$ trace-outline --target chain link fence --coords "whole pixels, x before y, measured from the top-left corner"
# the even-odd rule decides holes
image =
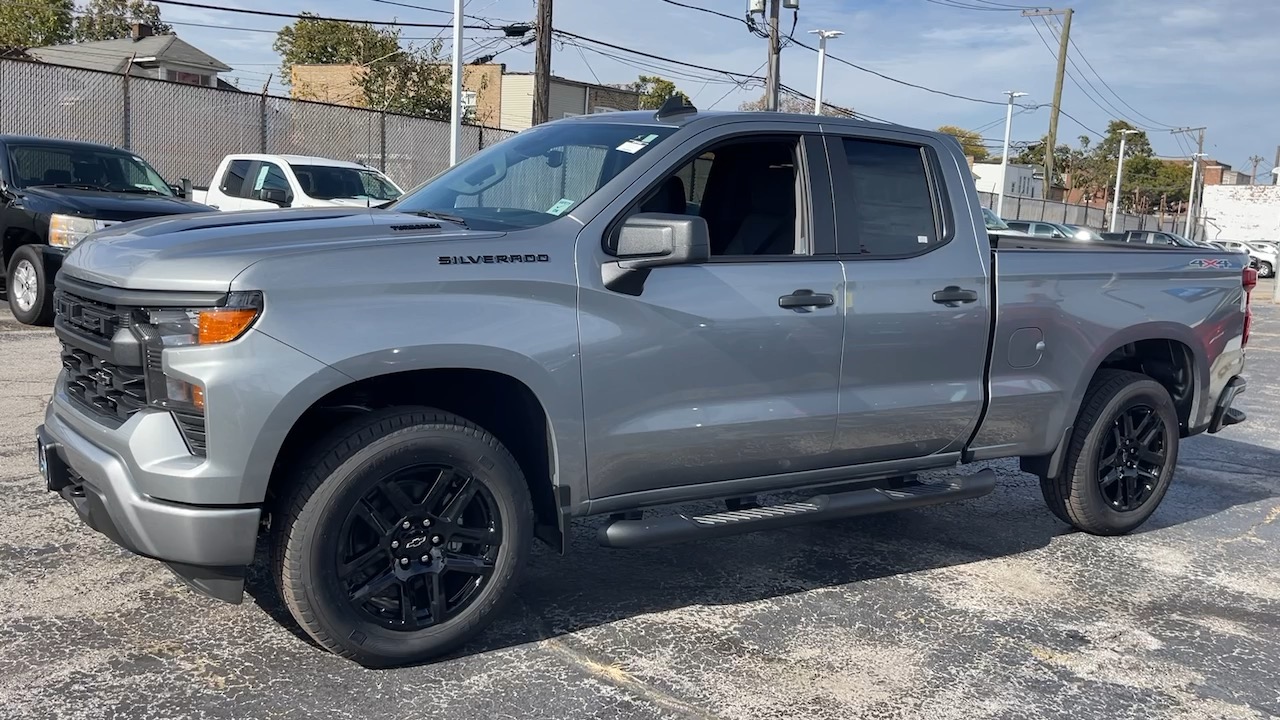
[[[201,186],[209,181],[223,155],[238,153],[302,154],[353,161],[380,168],[403,187],[414,187],[449,167],[449,123],[358,108],[240,92],[11,59],[0,59],[0,133],[87,141],[128,148],[143,157],[173,183],[184,177]],[[496,128],[463,125],[458,156],[462,159],[513,134]]]
[[[1005,195],[1002,216],[1005,220],[1044,221],[1089,227],[1099,231],[1108,231],[1110,223],[1110,209],[1072,204],[1056,201]],[[1183,232],[1185,217],[1179,214],[1148,215],[1119,212],[1117,216],[1117,232],[1125,230],[1159,230],[1178,233]],[[981,205],[995,211],[999,197],[994,193],[979,191]]]

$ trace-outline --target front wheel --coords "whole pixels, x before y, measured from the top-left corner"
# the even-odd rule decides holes
[[[26,245],[17,249],[11,258],[7,269],[6,284],[9,305],[12,313],[19,322],[30,325],[46,325],[51,322],[53,314],[52,289],[46,281],[43,259],[38,245]]]
[[[336,431],[306,465],[274,528],[273,563],[282,597],[297,622],[323,647],[368,666],[385,667],[424,661],[448,652],[480,632],[511,597],[531,545],[533,516],[529,492],[522,471],[507,450],[488,432],[454,415],[423,408],[401,408],[364,415]]]
[[[1177,458],[1179,443],[1179,419],[1169,391],[1146,375],[1126,371],[1106,370],[1099,373],[1090,386],[1075,424],[1061,475],[1055,478],[1043,478],[1041,484],[1044,499],[1055,515],[1083,531],[1100,535],[1120,535],[1136,529],[1155,511],[1169,487]]]
[[[1271,278],[1274,274],[1274,269],[1271,263],[1263,261],[1265,262],[1259,262],[1258,267],[1258,276],[1261,278]]]

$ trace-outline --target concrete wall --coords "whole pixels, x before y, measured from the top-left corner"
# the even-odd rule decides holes
[[[1237,240],[1242,241],[1280,239],[1280,186],[1266,185],[1219,185],[1204,187],[1204,196],[1200,216],[1209,219],[1204,221],[1205,236],[1209,239]]]

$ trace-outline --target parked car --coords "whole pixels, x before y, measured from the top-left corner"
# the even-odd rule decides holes
[[[980,497],[996,487],[992,469],[930,479],[917,474],[993,458],[1020,457],[1055,517],[1088,533],[1117,536],[1141,525],[1160,504],[1173,478],[1180,439],[1238,422],[1253,275],[1237,254],[1021,238],[992,250],[963,149],[947,134],[838,118],[752,113],[702,113],[673,101],[659,110],[595,114],[538,125],[476,154],[384,209],[338,208],[195,216],[105,231],[88,252],[73,250],[59,277],[63,372],[53,390],[36,447],[48,487],[68,500],[87,524],[135,552],[163,561],[200,592],[237,603],[262,529],[283,603],[318,644],[369,666],[399,665],[439,656],[479,633],[514,595],[535,536],[564,552],[573,517],[604,515],[598,541],[617,549],[659,545]],[[728,509],[643,516],[649,508],[717,499]],[[760,495],[817,487],[807,499],[759,507]],[[705,162],[691,213],[690,165]],[[81,312],[100,312],[99,324],[74,324]]]
[[[985,225],[990,235],[1013,237],[1029,237],[1028,233],[1013,229],[999,216],[993,211],[985,207],[981,209]]]
[[[1225,240],[1215,240],[1214,244],[1226,250],[1246,253],[1255,260],[1259,278],[1269,278],[1274,276],[1275,270],[1280,264],[1277,259],[1277,251],[1275,247],[1262,243]]]
[[[0,135],[0,236],[3,240],[4,285],[13,316],[24,324],[46,324],[53,318],[53,280],[66,253],[89,234],[120,222],[156,216],[210,211],[207,207],[177,197],[173,189],[144,159],[129,151],[98,144],[45,138]]]
[[[208,189],[194,188],[192,198],[224,211],[297,207],[367,207],[383,205],[401,196],[403,191],[381,171],[356,163],[317,157],[286,155],[240,154],[226,156],[220,164]]]
[[[1151,245],[1165,247],[1175,247],[1199,249],[1209,249],[1204,245],[1173,232],[1146,230],[1128,230],[1123,232],[1123,241],[1129,243]]]
[[[1085,226],[1073,224],[1064,224],[1061,226],[1071,231],[1073,239],[1092,242],[1097,242],[1104,241],[1101,231]]]
[[[1076,231],[1067,226],[1057,223],[1043,221],[1007,220],[1010,227],[1036,237],[1056,239],[1086,239],[1076,237]]]

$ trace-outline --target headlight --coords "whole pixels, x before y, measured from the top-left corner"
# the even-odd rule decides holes
[[[225,305],[216,307],[183,309],[179,307],[147,310],[147,324],[136,328],[147,347],[161,349],[187,346],[221,344],[237,339],[250,327],[260,314],[263,306],[262,295],[258,292],[234,292],[229,295]],[[204,406],[204,387],[164,375],[157,355],[157,361],[148,363],[151,402],[175,409],[188,408],[203,412]]]
[[[102,229],[109,224],[103,221],[75,216],[59,214],[51,214],[50,220],[49,245],[68,248],[73,247],[88,235]]]
[[[217,307],[186,309],[158,309],[149,311],[148,323],[155,328],[162,346],[169,347],[226,343],[238,338],[251,326],[262,310],[262,295],[257,292],[236,292],[230,294],[226,305]]]

